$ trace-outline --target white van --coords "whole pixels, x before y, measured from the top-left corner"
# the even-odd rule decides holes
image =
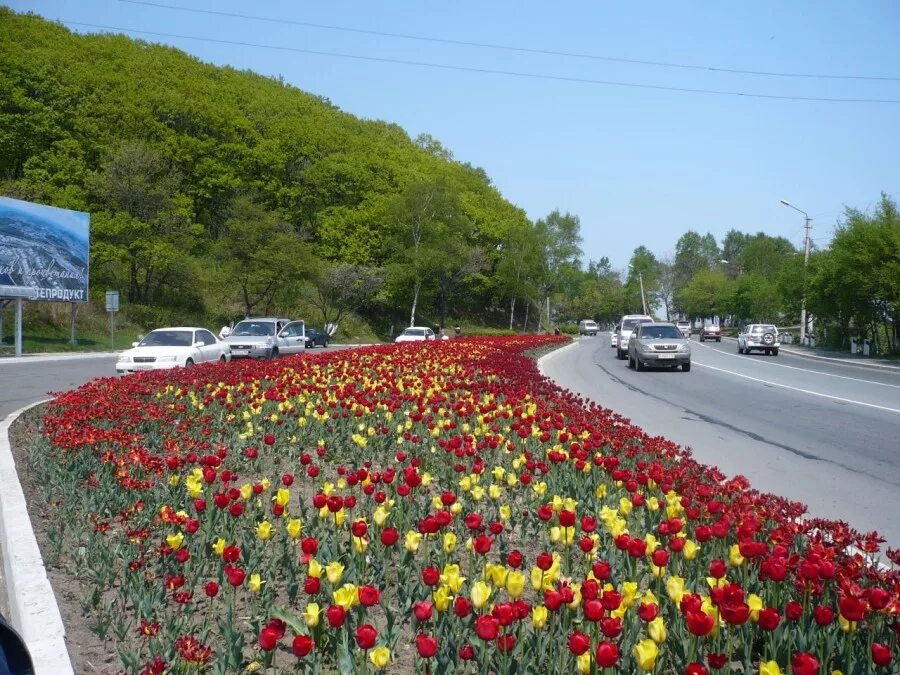
[[[579,323],[579,335],[585,335],[596,336],[599,331],[599,326],[595,321],[591,320],[580,320]]]
[[[616,348],[617,352],[617,359],[624,360],[627,356],[629,339],[634,328],[641,323],[653,322],[654,320],[650,315],[624,315],[619,323],[619,329],[617,335],[618,340]]]

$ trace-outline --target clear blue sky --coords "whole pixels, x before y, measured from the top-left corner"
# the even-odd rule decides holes
[[[900,200],[900,104],[828,103],[695,94],[453,71],[142,35],[131,30],[144,30],[385,58],[588,79],[793,96],[900,100],[900,81],[787,78],[659,67],[550,55],[528,54],[193,13],[111,0],[16,0],[8,5],[53,19],[108,25],[139,38],[173,45],[205,61],[282,77],[297,87],[325,97],[352,115],[400,123],[413,138],[423,131],[437,137],[460,160],[484,167],[502,193],[536,219],[556,208],[580,216],[586,259],[609,256],[615,267],[624,268],[634,248],[643,243],[659,256],[672,255],[677,238],[689,228],[721,238],[730,228],[785,236],[800,248],[803,236],[803,216],[779,204],[784,197],[812,215],[814,242],[825,246],[845,204],[867,210],[883,190]],[[660,2],[347,2],[150,0],[164,4],[379,31],[625,58],[750,70],[900,78],[900,4],[895,0],[868,1]]]

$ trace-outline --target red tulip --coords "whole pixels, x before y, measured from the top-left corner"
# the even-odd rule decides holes
[[[344,623],[346,616],[346,611],[339,605],[330,605],[326,611],[326,618],[330,626],[334,628],[340,628]]]
[[[892,663],[892,655],[891,648],[883,644],[875,642],[871,647],[872,660],[877,666],[886,667]]]
[[[418,634],[416,638],[416,646],[418,653],[421,658],[429,658],[434,657],[437,651],[437,641],[435,637],[422,634]]]
[[[478,617],[476,620],[475,629],[479,638],[485,641],[490,641],[495,640],[499,632],[499,623],[493,616],[487,615]]]
[[[800,652],[792,657],[791,661],[792,675],[817,675],[820,667],[820,662],[813,654],[806,652]]]
[[[294,637],[292,644],[292,652],[299,658],[304,658],[312,651],[315,646],[315,644],[311,637],[304,635],[298,635]]]
[[[595,660],[598,666],[605,668],[613,667],[619,661],[620,655],[618,646],[614,642],[603,641],[597,647],[595,655]]]
[[[590,650],[591,646],[591,641],[589,636],[576,630],[569,636],[568,645],[571,652],[576,656],[580,656]]]
[[[355,640],[359,648],[363,650],[368,650],[374,647],[378,634],[375,628],[369,624],[363,624],[356,629],[355,634]]]

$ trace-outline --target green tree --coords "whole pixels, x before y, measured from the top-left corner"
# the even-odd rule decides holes
[[[223,293],[232,295],[239,301],[246,317],[258,312],[267,314],[276,308],[276,300],[280,298],[281,309],[291,304],[289,296],[301,280],[312,276],[314,261],[309,245],[303,241],[291,225],[277,211],[271,211],[248,197],[239,197],[234,202],[215,248],[216,261],[219,267]]]
[[[626,311],[632,313],[640,313],[644,311],[643,305],[645,300],[647,305],[646,310],[650,314],[654,311],[653,300],[658,292],[658,262],[654,254],[644,245],[636,247],[630,260],[625,287],[625,297]],[[643,299],[641,288],[643,284]]]
[[[555,294],[573,295],[580,277],[580,258],[582,254],[581,246],[580,221],[577,215],[567,213],[563,214],[555,210],[535,223],[536,236],[544,251],[543,265],[538,286],[542,298],[546,303],[548,329],[553,317],[550,308],[551,297]]]
[[[687,316],[691,318],[708,318],[723,314],[730,296],[729,282],[726,276],[720,269],[702,269],[682,288],[678,292],[678,302]]]

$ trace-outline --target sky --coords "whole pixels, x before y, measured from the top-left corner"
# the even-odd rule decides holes
[[[740,3],[482,1],[418,2],[148,0],[137,4],[120,0],[5,0],[8,6],[62,22],[80,33],[103,30],[74,23],[102,25],[134,37],[175,46],[204,61],[273,76],[328,100],[350,114],[399,124],[413,137],[425,132],[435,137],[459,160],[483,167],[504,196],[536,219],[556,209],[580,216],[585,261],[609,257],[615,269],[625,267],[635,247],[645,245],[661,259],[673,255],[678,238],[690,228],[720,240],[732,228],[784,237],[802,248],[804,216],[779,203],[784,198],[811,215],[813,246],[826,247],[845,207],[873,209],[882,191],[900,200],[900,4],[894,0],[869,1],[805,0]],[[895,101],[874,103],[791,100],[656,89],[647,87],[725,91],[768,96]],[[242,14],[238,17],[183,11],[170,6]],[[501,45],[530,51],[489,48],[455,42]],[[640,64],[621,60],[699,66],[692,68]],[[455,69],[372,60],[441,64]],[[770,73],[831,76],[823,78],[777,76]],[[489,73],[484,70],[524,73],[531,77]],[[407,39],[383,33],[438,39]],[[137,30],[181,36],[144,35]]]

